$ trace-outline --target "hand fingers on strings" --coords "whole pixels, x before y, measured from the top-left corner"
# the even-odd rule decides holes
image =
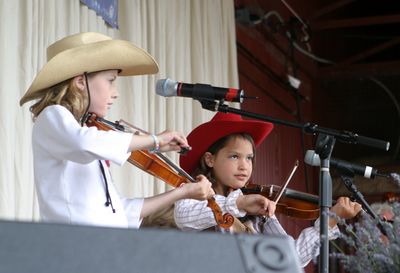
[[[192,149],[189,145],[187,141],[186,137],[179,133],[178,133],[176,137],[176,144],[180,146],[180,150],[179,153],[184,154],[185,154]]]
[[[337,203],[341,205],[342,207],[346,207],[350,206],[350,198],[346,197],[340,197],[337,199]]]
[[[199,175],[195,177],[197,183],[196,184],[200,185],[202,187],[202,191],[205,192],[206,197],[207,199],[210,198],[215,195],[215,193],[213,189],[212,190],[212,185],[210,181],[203,175]]]
[[[261,214],[270,217],[274,215],[276,207],[276,203],[262,196],[263,197],[260,204],[262,208],[261,210]]]
[[[167,144],[169,145],[171,150],[179,151],[179,153],[184,154],[188,152],[191,148],[188,144],[186,137],[182,134],[178,132],[174,132],[166,131],[165,133],[167,134],[166,139]]]
[[[351,199],[347,197],[341,197],[336,201],[338,201],[342,208],[353,216],[357,214],[362,208],[362,207],[359,203],[351,201]]]
[[[187,141],[186,137],[182,136],[184,135],[178,132],[170,132],[171,136],[171,142],[174,142],[178,144],[183,147],[185,147],[189,146]]]
[[[346,197],[344,198],[343,199],[343,206],[347,208],[348,209],[352,210],[356,212],[359,212],[361,208],[361,205],[358,203],[353,201],[352,202],[350,198]]]
[[[357,203],[358,202],[353,202],[353,209],[357,214],[362,208],[361,204]]]
[[[276,208],[276,203],[272,201],[268,200],[266,206],[265,211],[266,209],[266,214],[270,217],[272,217],[274,215]]]

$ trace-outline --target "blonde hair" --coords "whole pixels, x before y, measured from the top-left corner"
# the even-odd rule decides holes
[[[44,108],[51,105],[59,105],[63,106],[69,110],[74,116],[77,121],[79,121],[85,113],[87,106],[89,102],[87,92],[80,90],[73,79],[69,79],[53,86],[43,90],[37,94],[36,98],[38,101],[30,107],[30,112],[31,110],[33,117],[34,121]],[[94,72],[89,75],[93,76]]]
[[[171,205],[144,218],[143,219],[141,226],[141,228],[163,228],[174,229],[178,228],[175,222],[174,217],[174,205]]]

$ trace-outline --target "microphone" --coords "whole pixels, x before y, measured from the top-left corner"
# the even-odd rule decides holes
[[[216,87],[206,84],[192,84],[180,82],[175,81],[167,78],[158,80],[156,84],[156,94],[166,97],[176,96],[181,97],[187,97],[199,100],[222,100],[242,103],[245,97],[244,90],[231,88]]]
[[[363,176],[366,178],[375,178],[375,176],[388,177],[387,175],[378,173],[377,169],[373,168],[374,167],[360,165],[333,158],[331,158],[330,161],[330,166],[331,166],[338,169],[346,171],[350,171],[352,173]],[[304,161],[309,165],[314,166],[320,166],[320,158],[318,154],[316,154],[314,150],[307,150]]]

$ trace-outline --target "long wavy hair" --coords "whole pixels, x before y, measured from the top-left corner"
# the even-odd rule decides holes
[[[53,105],[59,105],[63,106],[69,110],[73,115],[78,122],[79,122],[82,117],[85,113],[88,106],[89,101],[87,91],[83,91],[78,88],[75,83],[74,79],[69,79],[53,86],[38,92],[37,98],[38,100],[30,107],[33,117],[32,117],[34,121],[40,113],[48,106]],[[97,72],[87,74],[88,78],[95,76]]]
[[[255,163],[255,149],[256,149],[254,141],[250,135],[246,133],[235,133],[226,136],[220,139],[215,142],[208,148],[206,152],[208,152],[212,154],[212,155],[216,155],[219,151],[225,147],[229,141],[233,139],[240,138],[246,140],[247,140],[251,143],[253,150],[254,157],[252,159],[253,167]],[[207,179],[213,184],[217,183],[216,182],[215,177],[213,173],[213,168],[207,166],[205,159],[205,158],[204,154],[200,159],[199,163],[195,170],[194,170],[192,174],[194,178],[196,176],[201,174],[207,177]]]

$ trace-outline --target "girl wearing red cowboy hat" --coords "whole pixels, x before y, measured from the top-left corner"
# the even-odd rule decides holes
[[[41,217],[42,221],[76,224],[121,227],[139,227],[142,218],[172,204],[180,198],[191,198],[206,199],[211,189],[211,184],[203,177],[199,177],[199,183],[188,184],[163,194],[148,198],[127,199],[120,197],[113,183],[106,164],[109,160],[121,166],[134,150],[152,149],[158,151],[177,151],[188,146],[186,138],[179,132],[165,131],[157,135],[141,135],[112,131],[100,131],[95,127],[86,128],[84,118],[89,111],[103,118],[118,96],[116,85],[116,77],[158,73],[158,65],[147,52],[125,40],[114,40],[100,33],[87,32],[65,37],[49,46],[47,50],[48,61],[40,71],[25,94],[20,101],[20,105],[32,100],[36,101],[30,108],[33,115],[34,123],[32,134],[35,185],[37,191]]]
[[[243,120],[240,115],[219,113],[218,112],[211,121],[203,124],[194,129],[188,136],[188,141],[194,148],[185,155],[180,157],[180,165],[187,172],[193,175],[203,174],[212,182],[215,193],[215,199],[225,214],[227,212],[236,217],[251,215],[250,220],[245,225],[234,223],[229,232],[242,231],[264,234],[279,235],[287,235],[274,214],[275,208],[275,203],[258,194],[243,195],[240,189],[246,185],[252,174],[255,155],[255,148],[266,138],[273,128],[271,123],[254,120]],[[212,212],[207,206],[207,202],[190,199],[176,201],[174,214],[176,225],[183,230],[203,230],[212,228],[220,230],[216,225]],[[311,260],[319,254],[319,219],[314,226],[304,229],[295,242],[301,265],[306,266]],[[338,216],[345,219],[352,218],[360,211],[361,207],[358,203],[352,202],[347,198],[339,198],[336,204],[331,210]],[[335,218],[330,218],[329,239],[336,239],[339,233]],[[260,217],[268,214],[268,218]]]

